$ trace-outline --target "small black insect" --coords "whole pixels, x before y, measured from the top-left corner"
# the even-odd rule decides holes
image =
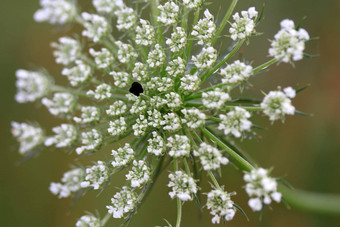
[[[130,89],[129,88],[129,92],[130,92],[136,96],[139,96],[144,91],[142,86],[141,84],[137,82],[133,82]]]

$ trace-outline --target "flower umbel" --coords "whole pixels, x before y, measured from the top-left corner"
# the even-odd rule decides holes
[[[170,197],[177,200],[178,217],[175,226],[180,227],[183,202],[193,200],[202,205],[200,191],[208,190],[206,207],[213,216],[212,224],[232,220],[237,210],[242,210],[229,198],[235,193],[227,193],[214,176],[224,173],[223,167],[230,162],[245,170],[246,192],[250,196],[249,205],[254,212],[263,209],[263,204],[270,204],[272,200],[280,202],[281,196],[275,179],[269,176],[269,172],[261,168],[257,168],[237,150],[236,143],[247,138],[247,134],[255,135],[256,125],[252,116],[266,114],[272,122],[295,113],[295,109],[290,100],[295,97],[296,91],[290,87],[269,92],[261,102],[250,97],[238,96],[233,90],[237,88],[241,93],[245,91],[261,93],[255,86],[250,89],[250,80],[276,61],[289,62],[301,60],[309,34],[304,30],[295,28],[294,22],[287,20],[281,21],[281,29],[272,41],[269,53],[272,59],[256,67],[257,60],[250,62],[239,57],[238,51],[245,41],[249,44],[261,18],[254,7],[231,16],[237,1],[233,1],[222,20],[209,12],[207,1],[202,0],[154,1],[92,0],[94,8],[89,13],[81,11],[74,0],[40,0],[41,7],[34,16],[36,21],[59,25],[77,23],[83,27],[82,36],[62,37],[52,44],[55,61],[63,67],[61,74],[67,78],[69,85],[57,85],[44,70],[17,70],[17,91],[15,99],[20,103],[41,102],[53,114],[65,122],[51,129],[52,135],[45,133],[38,124],[12,122],[12,133],[20,143],[19,152],[23,155],[29,157],[41,150],[53,147],[75,152],[80,161],[91,159],[93,152],[107,154],[106,160],[91,160],[93,165],[82,168],[74,168],[65,173],[60,183],[51,183],[49,190],[60,198],[83,195],[95,191],[106,192],[107,188],[112,189],[111,176],[124,170],[127,183],[111,199],[106,216],[102,218],[89,214],[83,216],[76,222],[76,226],[103,227],[110,218],[131,220],[161,172],[168,167],[169,162],[173,164],[169,178]],[[214,189],[208,189],[200,182],[201,174],[206,174]],[[231,43],[227,48],[220,48],[222,43]],[[231,35],[222,35],[227,29]]]

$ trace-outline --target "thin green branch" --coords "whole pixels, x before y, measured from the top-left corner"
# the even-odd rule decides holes
[[[224,28],[228,21],[238,1],[239,0],[233,0],[230,5],[222,21],[219,26],[218,30],[216,32],[211,44],[213,46],[216,42]]]

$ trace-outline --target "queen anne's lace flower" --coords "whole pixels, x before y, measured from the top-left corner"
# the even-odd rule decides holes
[[[20,154],[24,154],[23,155],[42,144],[43,144],[44,140],[44,133],[42,129],[38,126],[31,124],[23,123],[13,122],[11,123],[12,129],[12,133],[14,137],[16,137],[17,140],[20,144],[19,150]]]
[[[103,48],[99,51],[95,51],[92,47],[89,51],[90,54],[95,58],[95,62],[98,68],[103,69],[109,69],[111,65],[112,66],[114,62],[114,58],[110,51],[108,49],[104,48]]]
[[[209,45],[214,35],[216,30],[216,26],[214,22],[214,18],[212,14],[210,13],[208,9],[204,11],[205,18],[198,21],[197,25],[195,25],[191,34],[197,39],[198,39],[198,44],[202,45],[206,44]]]
[[[117,45],[118,49],[118,53],[117,57],[120,62],[123,63],[129,63],[138,57],[138,55],[134,49],[132,45],[124,43],[120,41],[116,41],[115,44]]]
[[[54,57],[55,57],[56,63],[66,65],[73,63],[81,58],[81,52],[82,48],[80,44],[77,40],[67,37],[63,37],[59,38],[59,43],[52,42],[51,46],[56,49],[53,53]]]
[[[77,192],[81,187],[81,182],[84,180],[85,176],[85,171],[81,168],[76,168],[69,171],[65,172],[61,180],[62,183],[58,183],[52,182],[50,185],[50,190],[54,195],[58,195],[59,198],[66,198],[70,196],[73,192]]]
[[[177,135],[177,134],[175,135],[170,137],[169,136],[167,145],[169,148],[169,155],[173,157],[177,157],[188,156],[190,152],[191,148],[190,142],[188,137],[184,135]]]
[[[117,119],[109,122],[109,126],[108,131],[112,136],[118,136],[123,134],[127,129],[127,125],[124,117],[121,117]]]
[[[124,186],[121,191],[116,193],[111,200],[112,205],[110,206],[111,205],[106,206],[108,210],[108,213],[112,214],[114,219],[115,218],[123,218],[125,214],[126,214],[132,211],[135,207],[137,203],[137,196],[135,192],[131,189],[125,186]]]
[[[76,227],[102,227],[101,221],[97,217],[90,215],[85,215],[81,217],[76,223]]]
[[[159,44],[156,44],[153,50],[150,52],[149,53],[147,61],[148,65],[150,68],[154,68],[159,66],[162,65],[165,59],[165,54],[163,50]]]
[[[92,2],[97,11],[101,13],[105,13],[109,14],[113,12],[115,12],[116,9],[124,6],[123,0],[92,0]]]
[[[157,17],[157,20],[162,23],[166,25],[171,25],[176,23],[177,21],[178,16],[179,12],[179,7],[176,3],[172,1],[168,1],[163,5],[159,5],[158,8],[160,11],[160,16]]]
[[[117,16],[117,29],[120,30],[130,30],[134,28],[137,22],[137,17],[135,12],[132,8],[126,7],[124,4],[123,6],[118,8],[119,9],[115,11],[115,15]]]
[[[17,76],[16,86],[18,91],[15,97],[16,101],[20,103],[32,102],[38,99],[43,97],[49,93],[51,85],[51,83],[47,76],[40,72],[29,71],[21,69],[16,71],[16,78]]]
[[[181,111],[184,115],[184,117],[182,119],[182,123],[183,123],[190,128],[194,129],[199,127],[205,123],[206,115],[199,110],[195,108],[190,108],[192,109],[182,109]]]
[[[85,179],[82,183],[81,181],[81,187],[84,188],[89,187],[93,187],[94,190],[98,190],[104,183],[108,181],[109,177],[109,173],[110,173],[109,169],[106,164],[102,161],[96,161],[98,162],[94,165],[86,169],[86,174]]]
[[[216,148],[206,143],[202,143],[201,142],[200,147],[197,151],[194,151],[194,155],[199,157],[204,170],[214,170],[220,168],[221,164],[225,165],[230,161],[225,157],[223,157],[222,153]]]
[[[112,162],[111,163],[113,167],[120,167],[128,165],[133,159],[134,157],[134,151],[131,147],[130,144],[127,143],[123,146],[125,147],[118,148],[118,150],[112,150],[112,154],[111,154],[114,158]]]
[[[87,37],[92,40],[96,43],[103,40],[104,38],[108,36],[111,30],[110,26],[105,18],[101,16],[95,14],[91,14],[84,12],[81,15],[84,21],[83,26],[84,24],[85,29],[82,33],[83,36]]]
[[[181,57],[177,57],[168,63],[168,65],[166,69],[168,75],[175,78],[180,76],[184,74],[186,70],[186,62]]]
[[[217,88],[211,91],[205,92],[202,95],[202,102],[204,106],[210,109],[219,109],[224,105],[226,101],[230,100],[230,98],[229,94],[222,91],[221,89]]]
[[[34,17],[35,21],[40,22],[47,22],[51,24],[64,24],[72,22],[75,19],[77,11],[73,1],[69,0],[40,0],[40,4],[42,8],[35,12]]]
[[[136,42],[138,45],[149,46],[153,45],[155,42],[156,41],[154,28],[152,26],[149,21],[141,19],[140,18],[140,22],[141,26],[137,26],[136,29]]]
[[[303,52],[305,48],[305,41],[309,40],[309,35],[305,29],[301,28],[298,30],[295,29],[294,21],[286,19],[281,22],[281,29],[274,37],[274,39],[271,44],[271,48],[269,50],[269,55],[275,57],[278,61],[282,61],[286,63],[293,61],[297,61],[303,59]]]
[[[254,7],[250,7],[247,11],[241,11],[241,17],[239,13],[236,13],[233,15],[234,23],[231,24],[231,28],[229,30],[232,39],[235,40],[241,40],[247,38],[252,35],[255,31],[255,20],[257,16],[258,12],[256,11]]]
[[[73,117],[73,119],[76,123],[85,124],[94,123],[100,120],[101,115],[100,114],[100,109],[94,106],[84,106],[82,107],[81,108],[81,117]]]
[[[273,200],[276,202],[280,202],[282,197],[281,193],[277,192],[277,183],[275,179],[270,177],[268,171],[262,168],[254,169],[249,173],[245,173],[244,179],[247,183],[245,189],[248,195],[248,196],[252,198],[248,201],[248,205],[250,206],[253,211],[258,211],[262,210],[264,204],[270,204]]]
[[[65,173],[61,183],[51,183],[50,191],[60,197],[69,197],[77,191],[80,196],[93,189],[103,191],[113,174],[128,168],[126,176],[129,185],[113,196],[111,205],[107,206],[108,212],[115,218],[131,218],[151,188],[160,171],[170,162],[174,172],[169,175],[170,198],[177,198],[178,209],[184,201],[192,200],[199,189],[193,177],[201,179],[199,170],[205,170],[214,188],[208,195],[207,206],[213,216],[212,223],[231,220],[238,206],[230,200],[231,193],[224,192],[213,172],[222,173],[221,168],[228,163],[228,157],[236,146],[228,146],[239,141],[229,136],[240,137],[251,129],[250,112],[254,115],[259,114],[261,109],[273,121],[294,113],[295,109],[290,103],[296,92],[291,87],[268,93],[260,105],[251,97],[230,97],[234,88],[243,87],[254,72],[260,73],[270,65],[278,61],[289,62],[301,59],[309,34],[303,29],[296,29],[293,21],[285,20],[281,21],[281,29],[272,42],[269,54],[275,58],[254,68],[239,61],[229,62],[237,57],[242,44],[255,34],[255,27],[259,21],[254,7],[233,15],[233,20],[227,24],[237,1],[233,1],[227,13],[215,22],[214,17],[205,6],[205,0],[173,0],[160,2],[149,0],[132,1],[114,0],[92,0],[93,8],[91,13],[82,12],[74,0],[40,0],[42,8],[35,15],[36,20],[59,25],[74,22],[83,26],[82,36],[62,37],[52,45],[56,62],[64,67],[61,73],[69,80],[70,86],[56,85],[47,72],[18,70],[16,100],[21,103],[39,100],[46,106],[51,114],[64,118],[65,122],[54,128],[46,135],[38,125],[12,122],[12,132],[20,144],[19,152],[29,158],[39,151],[54,146],[70,150],[75,148],[75,152],[88,158],[93,153],[99,151],[102,146],[112,151],[106,163],[97,159],[95,164],[85,169],[75,169]],[[282,195],[276,191],[276,181],[259,171],[255,173],[248,173],[246,190],[250,196],[249,205],[254,210],[259,210],[272,200],[279,201]],[[107,215],[101,220],[90,214],[80,218],[76,225],[97,227],[105,224],[111,215]],[[221,44],[228,44],[223,37],[228,26],[232,42],[229,47]],[[232,163],[243,166],[241,156]],[[250,160],[246,170],[255,165]],[[222,130],[226,136],[217,132],[216,129]],[[71,124],[72,118],[76,125]]]
[[[64,68],[62,72],[62,75],[67,76],[68,80],[69,80],[71,85],[74,86],[78,86],[87,83],[91,79],[92,75],[92,68],[81,60],[76,60],[75,62],[76,64],[77,65],[71,68]]]
[[[221,114],[219,116],[222,121],[220,123],[218,127],[219,130],[223,130],[225,135],[233,134],[236,137],[241,137],[243,131],[249,131],[251,127],[252,123],[247,119],[250,118],[250,113],[244,109],[240,107],[235,107],[235,109],[231,111],[226,115]]]
[[[183,0],[183,4],[187,7],[193,9],[197,8],[201,6],[203,4],[204,0]]]
[[[152,134],[152,138],[148,139],[148,146],[147,148],[148,152],[153,154],[157,156],[159,156],[163,154],[165,149],[165,143],[162,137],[155,131],[153,131]]]
[[[236,212],[236,210],[234,207],[234,203],[231,199],[230,196],[231,195],[226,192],[219,189],[214,189],[216,190],[213,190],[207,194],[207,208],[212,211],[209,212],[214,216],[212,219],[212,223],[215,224],[219,224],[220,223],[220,219],[222,218],[227,221],[228,221],[232,220]]]
[[[267,94],[263,100],[261,104],[261,106],[265,115],[269,116],[270,121],[274,121],[280,119],[284,119],[285,114],[292,115],[295,113],[295,108],[291,103],[291,98],[295,98],[295,90],[290,87],[286,87],[283,92],[281,91],[272,91]]]
[[[192,59],[196,67],[200,70],[206,70],[210,68],[215,63],[217,56],[216,50],[212,47],[203,47],[203,48],[200,54],[196,56],[193,56]]]
[[[110,108],[106,110],[106,113],[111,116],[119,116],[127,112],[127,106],[123,101],[119,100],[113,103],[113,104],[108,107]]]
[[[69,93],[55,93],[52,100],[47,98],[43,98],[42,100],[42,104],[46,106],[51,114],[54,115],[62,117],[67,117],[73,114],[74,111],[77,103],[77,100],[75,96]]]
[[[89,90],[86,94],[89,96],[93,97],[98,100],[100,101],[108,99],[112,97],[112,87],[108,84],[102,83],[96,87],[95,91],[91,90]]]
[[[56,135],[47,138],[44,143],[46,147],[47,146],[50,146],[54,144],[55,144],[55,147],[59,148],[64,147],[68,147],[74,144],[76,141],[78,137],[78,133],[76,127],[71,124],[60,124],[62,125],[53,128],[52,130],[55,134]]]
[[[144,184],[150,180],[150,170],[145,161],[141,160],[138,161],[134,160],[132,170],[128,172],[127,176],[126,174],[126,179],[130,181],[131,181],[131,187],[135,188],[135,187],[139,188],[140,187]]]
[[[198,190],[198,188],[196,184],[194,179],[182,171],[176,171],[176,172],[169,174],[170,181],[168,185],[172,190],[169,194],[172,199],[176,197],[183,201],[186,201],[194,199],[193,198],[192,194],[196,194]]]
[[[76,148],[76,153],[80,155],[86,151],[89,152],[94,151],[99,148],[102,144],[103,140],[103,138],[101,134],[98,130],[94,129],[84,132],[81,133],[81,139],[83,146]]]
[[[235,62],[220,70],[220,74],[223,76],[222,81],[222,83],[229,84],[234,84],[242,82],[248,79],[251,75],[253,71],[253,70],[252,66],[251,66],[239,61],[240,60],[236,60]]]
[[[179,52],[184,49],[187,43],[187,36],[185,32],[184,28],[180,27],[176,27],[174,31],[171,35],[171,39],[167,39],[166,42],[172,52],[177,53],[175,52]]]

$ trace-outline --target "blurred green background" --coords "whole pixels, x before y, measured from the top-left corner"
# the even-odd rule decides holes
[[[260,132],[262,139],[258,141],[253,140],[242,143],[241,147],[249,153],[265,168],[274,167],[273,176],[285,176],[288,181],[297,188],[328,193],[340,193],[340,116],[340,0],[272,0],[266,2],[265,17],[257,30],[265,34],[251,39],[250,45],[243,48],[245,59],[254,60],[254,65],[258,65],[266,61],[269,41],[279,29],[279,23],[282,19],[290,18],[297,22],[304,16],[308,16],[303,25],[313,38],[317,36],[321,38],[307,45],[307,52],[321,55],[317,58],[304,60],[296,63],[295,68],[287,64],[281,64],[251,81],[257,89],[268,91],[274,89],[279,85],[284,86],[304,85],[310,83],[311,87],[299,95],[293,102],[298,109],[305,112],[314,113],[313,117],[294,116],[288,118],[284,125],[277,121],[273,126],[266,120],[257,120],[257,124],[265,125],[269,130]],[[46,109],[37,104],[18,105],[14,100],[15,90],[15,71],[19,68],[34,68],[41,66],[47,68],[52,75],[59,76],[61,67],[55,64],[49,44],[64,33],[46,24],[38,24],[33,22],[33,14],[38,8],[38,0],[0,0],[0,67],[1,133],[0,141],[2,148],[0,163],[0,226],[9,227],[23,226],[28,227],[55,227],[73,226],[86,209],[94,213],[97,209],[103,216],[112,195],[116,190],[113,186],[121,186],[122,174],[114,178],[109,190],[99,196],[93,191],[80,200],[75,207],[71,208],[72,199],[59,200],[49,192],[48,188],[51,181],[59,181],[64,171],[68,170],[69,165],[74,164],[75,154],[69,155],[59,150],[42,152],[40,156],[20,165],[21,158],[16,150],[17,146],[10,133],[10,121],[37,121],[47,129],[60,123],[49,115]],[[230,167],[225,167],[222,181],[229,191],[238,191],[234,200],[245,209],[251,220],[247,222],[240,214],[227,226],[272,226],[276,227],[287,226],[311,227],[318,226],[340,226],[339,217],[311,214],[287,209],[282,205],[273,204],[273,210],[266,208],[261,222],[258,214],[254,214],[248,209],[246,196],[242,187],[243,183],[240,174]],[[165,225],[163,217],[173,223],[176,215],[176,203],[167,196],[167,171],[160,176],[153,191],[132,221],[131,226],[135,227]],[[212,226],[207,210],[201,217],[194,203],[185,203],[183,213],[183,226]],[[254,5],[259,9],[264,1],[242,0],[237,7],[237,11],[242,10]],[[216,12],[220,5],[225,8],[231,0],[214,0],[209,8]],[[111,220],[107,226],[119,226],[119,222],[115,222]],[[107,157],[109,153],[94,158]],[[260,96],[259,91],[254,89],[254,93]]]

